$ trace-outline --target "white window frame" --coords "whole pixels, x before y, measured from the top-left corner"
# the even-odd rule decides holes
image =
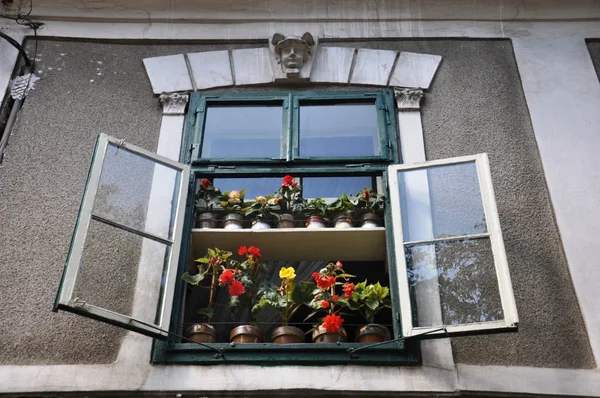
[[[488,156],[484,153],[475,155],[430,161],[420,163],[389,166],[388,171],[389,190],[392,219],[392,228],[395,244],[394,251],[397,272],[402,329],[403,337],[447,337],[454,334],[461,334],[504,329],[516,329],[518,324],[518,317],[499,220],[491,178]],[[413,325],[412,307],[410,294],[406,260],[404,252],[405,245],[410,244],[434,242],[448,239],[433,239],[416,242],[406,242],[403,236],[401,202],[399,190],[398,173],[402,171],[424,169],[441,166],[475,162],[487,228],[487,234],[477,234],[477,236],[487,235],[490,241],[502,307],[505,320],[453,325],[418,327]],[[468,239],[471,235],[463,237]]]
[[[105,134],[100,134],[97,140],[94,154],[68,257],[64,269],[60,288],[54,306],[54,310],[62,309],[97,319],[148,335],[158,338],[167,338],[170,322],[180,251],[190,173],[190,167],[186,165],[148,151]],[[166,281],[162,296],[162,304],[159,310],[159,321],[156,325],[148,323],[136,318],[99,307],[73,297],[74,290],[80,266],[95,199],[97,193],[106,154],[110,143],[135,154],[140,155],[152,161],[182,171],[178,189],[178,202],[176,205],[172,239],[157,238],[163,241],[167,241],[171,248],[166,271]],[[152,237],[150,233],[145,232],[127,226],[126,230],[137,231],[140,236]]]

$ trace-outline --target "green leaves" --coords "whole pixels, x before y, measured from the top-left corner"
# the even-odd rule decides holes
[[[379,282],[372,284],[367,284],[366,280],[357,284],[356,285],[351,300],[352,307],[356,310],[370,323],[374,323],[374,318],[376,314],[384,308],[391,308],[391,302],[389,299],[389,288],[381,285]]]
[[[202,265],[198,265],[198,267],[199,273],[195,275],[191,275],[187,272],[186,272],[182,275],[182,279],[186,282],[194,286],[196,286],[203,280],[210,269],[209,267],[204,268]]]

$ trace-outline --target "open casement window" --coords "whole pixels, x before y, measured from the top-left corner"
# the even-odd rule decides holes
[[[68,257],[54,308],[70,311],[158,338],[166,338],[170,320],[180,247],[190,171],[189,167],[102,134],[98,139]]]
[[[518,319],[493,191],[487,154],[433,161],[410,165],[393,165],[388,168],[389,190],[391,205],[403,337],[446,337],[451,335],[517,329]]]

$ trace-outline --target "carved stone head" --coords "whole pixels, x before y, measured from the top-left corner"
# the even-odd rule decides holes
[[[298,78],[302,77],[302,68],[311,61],[311,57],[315,49],[316,43],[312,35],[308,31],[300,37],[292,36],[285,37],[283,34],[275,33],[272,38],[270,43],[274,53],[275,59],[282,73],[288,78]]]

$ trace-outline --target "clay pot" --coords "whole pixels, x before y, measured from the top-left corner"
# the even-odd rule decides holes
[[[309,216],[306,221],[305,226],[308,229],[324,228],[326,227],[326,223],[322,216]]]
[[[284,213],[286,214],[281,214],[279,220],[277,224],[277,228],[294,228],[295,226],[295,220],[293,215],[292,214]]]
[[[229,230],[233,229],[237,230],[239,229],[243,229],[243,216],[239,214],[235,213],[231,213],[226,215],[223,221],[223,228]]]
[[[377,324],[368,324],[356,330],[355,336],[355,341],[361,343],[374,343],[386,341],[390,340],[390,332],[385,326]]]
[[[271,341],[276,344],[291,344],[304,343],[305,339],[304,332],[300,329],[296,327],[292,326],[280,326],[273,331],[271,337]]]
[[[361,228],[376,228],[380,226],[380,218],[374,213],[366,213],[362,215],[360,225],[361,223]]]
[[[328,333],[325,328],[321,325],[320,325],[313,329],[312,337],[313,343],[320,344],[330,343],[345,342],[347,341],[347,332],[342,326],[337,333]]]
[[[193,341],[201,343],[217,343],[217,335],[216,331],[213,326],[205,323],[200,324],[194,324],[188,327],[185,332],[185,337]]]
[[[217,218],[215,213],[207,212],[203,213],[202,213],[197,217],[196,222],[196,227],[202,229],[207,229],[216,228],[217,226]]]
[[[259,328],[254,326],[246,325],[242,325],[233,329],[230,333],[230,341],[237,344],[256,343],[261,342],[261,334]]]

